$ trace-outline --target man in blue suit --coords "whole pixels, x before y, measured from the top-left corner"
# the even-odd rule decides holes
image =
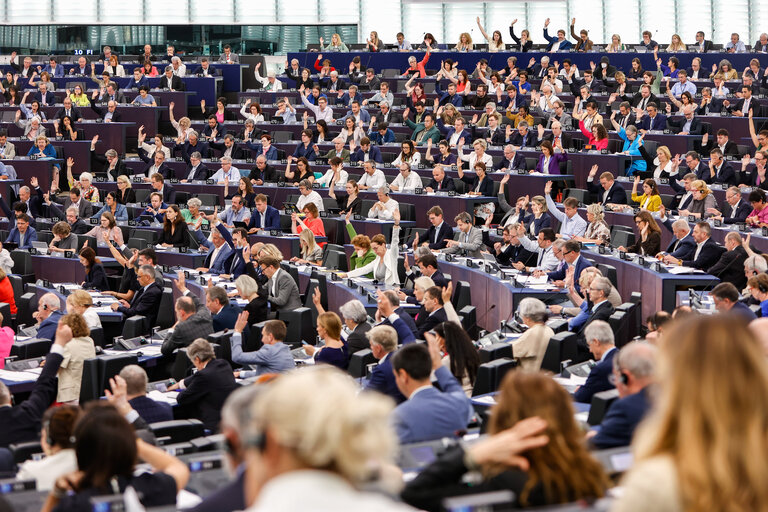
[[[618,351],[615,345],[613,332],[608,322],[601,320],[593,320],[584,330],[584,334],[588,348],[598,362],[591,370],[586,382],[576,390],[573,396],[575,401],[585,403],[591,403],[593,394],[615,388],[610,379],[613,369],[613,359]]]
[[[356,150],[354,150],[354,140],[350,139],[350,160],[352,163],[357,162],[374,161],[378,163],[383,163],[383,158],[380,149],[376,146],[371,144],[371,140],[367,137],[363,137],[360,141],[360,147]]]
[[[577,293],[580,293],[579,279],[583,270],[593,266],[586,258],[581,258],[580,254],[581,248],[580,243],[574,240],[569,240],[565,242],[562,251],[562,255],[563,259],[567,264],[560,269],[547,273],[549,280],[554,281],[564,281],[566,276],[566,271],[568,267],[573,267],[575,271],[573,279]]]
[[[39,89],[33,96],[33,101],[38,101],[42,105],[54,105],[56,101],[55,96],[53,92],[47,90],[47,85],[43,82],[39,82]]]
[[[195,269],[201,272],[209,272],[215,274],[226,274],[228,270],[227,263],[232,255],[232,250],[226,243],[219,230],[212,230],[212,241],[209,241],[199,229],[194,231],[194,235],[200,244],[208,249],[209,253],[202,267]]]
[[[135,365],[128,365],[121,370],[119,374],[126,382],[126,390],[127,394],[126,398],[131,406],[145,422],[150,423],[173,420],[173,414],[171,406],[166,403],[156,401],[146,396],[147,391],[148,377],[146,372],[141,366]]]
[[[39,324],[37,331],[36,337],[42,339],[54,340],[59,321],[63,315],[60,310],[61,304],[59,297],[52,293],[47,293],[40,297],[38,304],[38,309],[34,316],[38,320]]]
[[[252,212],[248,226],[248,234],[256,233],[262,230],[266,231],[275,230],[280,230],[280,218],[279,211],[275,208],[267,204],[267,197],[263,194],[258,194],[255,198],[255,207]]]
[[[665,228],[672,232],[675,236],[666,249],[666,252],[676,258],[682,260],[690,259],[696,249],[696,242],[693,237],[687,220],[683,218],[678,219],[673,223],[670,218],[665,216],[665,210],[662,205],[660,212],[660,219]]]
[[[218,223],[216,228],[225,240],[227,244],[232,250],[232,255],[230,260],[227,265],[227,273],[221,276],[226,278],[230,277],[236,278],[246,272],[246,263],[243,254],[246,250],[250,252],[250,247],[247,240],[247,231],[243,228],[237,227],[230,233],[228,229],[224,227],[222,223]]]
[[[212,286],[206,290],[206,305],[211,313],[214,332],[219,332],[225,329],[233,329],[242,310],[236,305],[231,304],[226,291],[222,286]]]
[[[666,116],[658,112],[658,105],[652,101],[646,107],[646,113],[640,109],[636,109],[636,114],[638,117],[642,116],[641,120],[635,124],[639,130],[664,131],[667,127],[667,120]]]
[[[464,430],[472,414],[471,405],[459,382],[441,362],[441,355],[435,339],[431,339],[427,344],[410,344],[401,348],[391,359],[397,387],[408,400],[397,406],[392,414],[392,422],[401,444],[435,440],[445,437],[456,437],[457,432]],[[433,370],[442,392],[431,384],[430,377]]]
[[[432,250],[444,249],[447,245],[447,240],[452,240],[454,236],[453,227],[444,221],[444,216],[443,211],[440,206],[434,206],[427,211],[430,225],[423,238],[414,239],[414,244],[427,245]],[[440,173],[445,174],[440,168]]]
[[[566,34],[565,30],[561,29],[557,31],[557,36],[549,36],[548,31],[548,27],[550,20],[548,17],[545,21],[543,32],[543,36],[549,43],[546,49],[547,52],[552,51],[557,51],[570,50],[574,45],[566,39]]]
[[[691,267],[705,271],[717,263],[726,249],[720,245],[711,238],[711,226],[705,221],[700,221],[694,226],[692,234],[694,240],[697,244],[692,253],[688,258],[677,258],[670,255],[664,256],[664,261],[669,264],[676,264]]]
[[[397,386],[391,360],[397,348],[398,340],[397,333],[392,327],[384,325],[380,325],[371,329],[367,334],[369,340],[371,352],[380,363],[374,369],[367,385],[364,389],[369,390],[377,391],[393,398],[397,404],[403,403],[406,399],[400,391]]]
[[[35,229],[30,226],[30,219],[28,215],[24,213],[16,215],[16,225],[10,232],[5,242],[17,244],[19,249],[28,249],[32,247],[32,242],[37,241],[37,234]]]
[[[438,127],[452,146],[456,146],[462,138],[467,142],[472,141],[470,131],[465,128],[465,123],[463,118],[457,117],[453,126],[445,126],[442,122],[442,120],[438,120]]]
[[[650,402],[647,390],[652,381],[655,367],[656,350],[654,346],[643,342],[632,342],[621,349],[613,359],[613,373],[620,399],[612,404],[602,422],[599,431],[591,440],[594,446],[601,449],[624,446],[628,446],[631,442],[635,429],[650,408]]]

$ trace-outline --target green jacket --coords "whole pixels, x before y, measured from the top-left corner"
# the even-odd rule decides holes
[[[337,155],[335,149],[331,149],[325,154],[321,157],[329,160]],[[350,154],[349,150],[345,149],[343,149],[341,157],[343,161],[348,163],[350,160]]]
[[[368,251],[361,259],[355,251],[350,258],[350,270],[354,270],[362,267],[370,263],[376,259],[376,255],[369,247]],[[350,240],[357,236],[356,231],[351,223],[346,224],[347,231],[350,237]],[[373,273],[369,273],[364,277],[369,278],[373,278]]]
[[[432,139],[434,145],[436,146],[442,138],[440,131],[435,125],[430,130],[425,133],[418,145],[422,146],[426,145],[428,140]],[[415,142],[418,133],[426,129],[423,123],[417,124],[407,118],[404,123],[409,127],[414,130],[411,139]]]

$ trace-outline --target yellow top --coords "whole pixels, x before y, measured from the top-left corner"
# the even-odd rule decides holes
[[[662,203],[660,195],[653,195],[647,198],[646,194],[638,195],[633,193],[631,196],[632,200],[640,204],[640,206],[647,210],[651,212],[655,212],[660,210]],[[646,199],[648,200],[648,204],[644,206]]]

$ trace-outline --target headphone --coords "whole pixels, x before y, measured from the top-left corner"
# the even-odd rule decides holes
[[[49,446],[53,446],[53,440],[50,434],[50,421],[45,421],[42,426],[42,427],[45,431],[46,435],[45,441]]]
[[[768,288],[765,284],[758,282],[758,288],[761,293],[768,293]]]
[[[244,447],[253,447],[257,449],[260,453],[264,452],[266,445],[266,435],[262,432],[258,432],[245,437],[244,437],[242,441]],[[232,450],[231,442],[227,438],[227,445],[231,452]]]

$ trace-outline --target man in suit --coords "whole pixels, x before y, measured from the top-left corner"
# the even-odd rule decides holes
[[[726,251],[722,253],[718,261],[706,270],[706,273],[719,278],[722,283],[732,283],[736,288],[740,290],[746,287],[747,280],[744,271],[744,264],[748,256],[747,252],[743,246],[741,237],[738,232],[731,231],[725,235],[724,244]]]
[[[432,144],[438,144],[442,137],[439,129],[435,124],[435,117],[433,113],[429,113],[424,116],[422,123],[415,123],[409,119],[405,119],[405,124],[413,131],[411,139],[415,144],[421,146],[426,145],[428,140],[432,140]]]
[[[710,151],[709,172],[705,176],[704,180],[708,185],[713,183],[730,186],[736,186],[738,183],[738,178],[732,166],[723,158],[723,154],[720,148],[715,148]]]
[[[81,192],[79,188],[70,189],[68,198],[64,200],[63,207],[56,205],[58,212],[51,211],[52,216],[57,216],[62,220],[65,216],[61,210],[67,211],[70,208],[77,208],[78,216],[82,218],[90,218],[93,214],[93,207],[92,203],[81,196]],[[50,201],[50,196],[48,196],[46,204],[51,207],[55,204]]]
[[[146,396],[147,392],[148,377],[145,371],[141,366],[135,365],[128,365],[121,370],[119,375],[126,383],[126,390],[128,402],[144,421],[149,424],[154,423],[173,420],[173,412],[170,404],[156,401]]]
[[[42,339],[53,340],[56,334],[59,321],[63,315],[60,310],[61,302],[57,295],[50,293],[46,293],[39,299],[37,311],[33,313],[33,318],[38,321],[37,328],[37,332],[36,337]]]
[[[400,306],[401,295],[393,290],[385,290],[379,297],[377,304],[376,320],[381,322],[379,325],[388,325],[394,328],[398,337],[398,344],[403,345],[415,342],[418,329],[414,320],[406,310]]]
[[[470,403],[461,385],[445,366],[441,362],[441,356],[435,340],[431,339],[428,348],[426,344],[410,344],[403,347],[392,357],[392,367],[394,371],[397,387],[407,400],[396,407],[392,414],[392,422],[401,444],[434,440],[446,437],[455,437],[457,432],[465,429],[472,412]],[[431,385],[430,377],[433,370],[442,391]]]
[[[77,107],[72,105],[72,101],[70,97],[66,96],[62,101],[63,105],[62,108],[57,111],[53,119],[57,120],[57,122],[61,122],[64,117],[69,117],[73,121],[77,122],[82,120],[82,114],[81,110]]]
[[[127,101],[123,92],[118,89],[117,83],[112,81],[106,84],[106,88],[102,90],[102,93],[98,101],[102,103],[110,101],[114,101],[119,104],[126,104]]]
[[[255,159],[255,167],[251,171],[248,177],[253,185],[261,186],[265,183],[277,183],[282,175],[276,171],[274,167],[268,164],[267,159],[262,153]]]
[[[756,314],[752,311],[748,305],[740,301],[740,296],[739,289],[731,282],[722,282],[713,288],[710,294],[712,296],[716,310],[722,313],[730,313],[741,316],[747,323],[751,322],[757,318]]]
[[[615,388],[610,379],[613,368],[613,359],[619,351],[615,346],[613,332],[607,320],[589,320],[583,330],[587,346],[597,363],[591,370],[584,385],[580,386],[574,393],[573,397],[576,402],[591,403],[593,394]]]
[[[169,204],[176,204],[176,191],[170,184],[166,184],[163,175],[158,172],[151,175],[151,187],[153,191],[160,194],[164,203]]]
[[[663,226],[673,233],[675,237],[670,243],[666,249],[666,253],[671,255],[678,259],[690,259],[696,249],[696,242],[693,237],[688,223],[686,219],[680,218],[673,222],[669,218],[665,216],[665,211],[662,205],[660,220]]]
[[[554,102],[554,111],[547,120],[545,128],[549,129],[553,128],[555,122],[559,122],[561,127],[566,127],[567,130],[573,127],[573,120],[570,114],[565,111],[565,104],[559,99]],[[563,147],[568,147],[570,146],[563,145]]]
[[[759,101],[753,97],[752,87],[746,85],[742,85],[741,90],[742,94],[742,98],[732,105],[728,100],[724,100],[724,104],[731,114],[738,117],[748,117],[750,110],[757,113],[753,115],[759,115],[760,107]]]
[[[224,274],[229,270],[226,264],[232,255],[232,249],[226,244],[224,239],[218,230],[212,230],[210,242],[204,235],[200,229],[194,230],[194,235],[200,244],[208,249],[209,253],[204,262],[203,266],[197,269],[199,272],[210,272],[216,274]]]
[[[709,175],[709,170],[707,164],[703,163],[698,152],[694,151],[689,151],[685,156],[685,161],[689,172],[694,174],[693,180],[706,180]],[[677,185],[676,180],[670,180],[670,184],[677,193],[682,192],[684,188]],[[687,175],[688,174],[681,174],[685,180]]]
[[[658,105],[655,103],[649,103],[644,111],[638,107],[636,110],[636,116],[639,121],[635,124],[639,130],[664,131],[667,127],[667,118],[665,115],[658,113]]]
[[[199,181],[207,180],[214,172],[202,163],[202,156],[200,152],[196,151],[189,155],[188,169],[186,173],[186,177],[180,181],[182,182]]]
[[[442,289],[437,286],[434,286],[427,289],[424,293],[423,305],[429,316],[418,326],[417,339],[425,339],[425,334],[439,324],[443,322],[447,321],[447,315],[443,306]]]
[[[695,109],[694,105],[690,104],[684,106],[682,110],[683,118],[679,119],[676,118],[667,120],[669,127],[675,134],[682,135],[701,135],[703,130],[702,124],[699,118],[695,117]]]
[[[383,163],[383,158],[380,150],[378,147],[371,144],[371,140],[367,137],[363,137],[360,141],[360,147],[355,150],[355,144],[353,139],[350,139],[350,161],[353,163],[358,162],[373,161],[379,163]]]
[[[242,310],[237,305],[231,304],[225,289],[219,286],[214,286],[207,289],[206,294],[206,305],[211,314],[213,327],[213,332],[219,332],[228,329],[233,329]]]
[[[559,269],[547,274],[548,279],[556,283],[565,280],[566,272],[568,268],[574,268],[574,275],[573,280],[577,293],[580,293],[579,279],[583,270],[593,266],[590,262],[580,256],[581,248],[581,243],[574,240],[567,240],[562,249],[562,257],[565,264]]]
[[[248,233],[250,234],[262,231],[281,230],[279,211],[275,208],[267,204],[267,197],[263,194],[258,194],[255,198],[255,207],[252,211],[248,226]]]
[[[170,66],[166,66],[164,74],[160,80],[158,87],[162,89],[169,89],[173,91],[185,91],[185,85],[181,78],[173,73],[174,69],[173,66],[168,65]]]
[[[209,154],[209,143],[204,141],[200,140],[199,135],[196,131],[191,131],[189,134],[187,139],[182,146],[176,146],[176,149],[180,150],[181,156],[188,164],[191,156],[194,152],[199,152],[203,157],[207,157]]]
[[[727,205],[723,206],[720,211],[713,208],[707,213],[716,213],[714,219],[718,219],[727,224],[733,224],[745,222],[747,218],[752,211],[752,207],[748,201],[743,201],[741,190],[737,187],[733,186],[726,189],[725,196]]]
[[[123,175],[129,176],[130,172],[123,161],[119,157],[117,151],[113,149],[108,149],[103,156],[95,152],[95,142],[92,142],[90,149],[91,163],[92,169],[96,172],[100,172],[104,173],[109,181],[116,181],[118,176]],[[96,170],[101,166],[101,170]]]
[[[53,92],[47,90],[47,84],[41,81],[39,84],[39,89],[33,96],[32,101],[38,101],[42,106],[50,105],[54,105],[56,101],[55,96]]]
[[[161,151],[155,151],[153,161],[147,158],[148,164],[140,173],[134,173],[137,174],[142,174],[144,177],[144,181],[150,181],[151,177],[156,174],[160,174],[164,178],[175,178],[175,170],[165,163],[165,154]],[[140,156],[141,152],[139,152]]]
[[[615,354],[612,361],[612,372],[620,398],[612,404],[600,425],[600,429],[591,439],[591,444],[600,449],[627,446],[631,443],[635,429],[650,409],[650,400],[648,388],[654,379],[656,352],[656,347],[648,343],[636,341],[628,344]]]
[[[91,108],[105,123],[114,122],[120,122],[121,118],[121,114],[116,110],[117,106],[117,101],[108,101],[107,104],[107,108],[100,107],[96,102],[91,102]]]
[[[563,131],[563,124],[558,121],[554,121],[551,125],[551,131],[545,133],[545,131],[540,124],[538,128],[539,144],[545,140],[551,142],[554,148],[559,144],[563,150],[573,147],[573,142],[571,134]],[[522,167],[509,167],[513,169],[518,169]],[[524,155],[520,155],[521,160]],[[525,164],[523,164],[523,169]]]
[[[443,192],[455,190],[455,184],[452,178],[446,176],[445,171],[441,165],[436,165],[432,172],[433,179],[429,183],[425,190],[428,192],[436,192],[443,191]]]
[[[248,235],[246,229],[241,227],[236,227],[231,232],[221,223],[217,223],[216,228],[220,233],[233,252],[231,257],[227,265],[228,269],[226,274],[221,274],[222,279],[236,279],[246,272],[246,267],[245,252],[250,256],[250,246],[247,239]]]
[[[233,374],[230,364],[224,360],[216,359],[213,348],[209,342],[199,337],[187,349],[187,356],[197,370],[193,375],[171,386],[169,390],[181,390],[177,396],[178,406],[187,407],[192,411],[192,416],[202,421],[206,429],[217,432],[220,419],[221,408],[229,394],[238,387]]]
[[[623,101],[629,101],[633,108],[638,108],[644,111],[650,103],[659,104],[659,100],[651,91],[651,86],[645,84],[640,87],[640,91],[631,97],[631,98],[625,95],[621,97]]]
[[[515,147],[510,144],[506,144],[503,149],[503,157],[494,170],[504,172],[513,170],[526,169],[526,160],[523,154],[516,151]],[[546,136],[552,134],[547,134]]]
[[[607,204],[627,204],[627,197],[626,190],[618,183],[617,183],[613,174],[607,171],[602,173],[599,178],[599,185],[595,183],[594,178],[598,170],[598,166],[594,165],[590,171],[587,180],[587,187],[589,192],[596,195],[600,204],[604,206]]]
[[[548,41],[548,45],[544,51],[551,52],[570,50],[574,45],[566,39],[566,34],[565,30],[561,29],[557,31],[557,36],[550,37],[548,33],[549,18],[546,18],[543,33],[544,38]]]
[[[447,241],[453,239],[453,230],[448,224],[444,222],[443,211],[439,206],[434,206],[427,212],[430,224],[431,224],[422,239],[414,240],[414,245],[427,245],[432,250],[437,250],[444,249],[447,245]],[[444,179],[444,172],[440,169],[443,176],[440,180]]]
[[[593,280],[590,286],[589,293],[589,302],[591,306],[589,310],[589,316],[578,332],[577,344],[580,356],[588,356],[589,350],[588,340],[585,335],[585,328],[595,321],[601,320],[607,322],[614,312],[614,308],[608,299],[612,286],[610,280],[604,277],[598,277]]]
[[[669,264],[676,264],[691,267],[705,271],[717,263],[725,249],[711,239],[711,228],[707,221],[703,221],[696,223],[693,229],[693,237],[696,242],[696,248],[693,253],[688,259],[676,258],[670,255],[664,256],[664,261]]]
[[[701,53],[705,53],[709,52],[713,50],[713,45],[712,41],[705,39],[705,33],[702,31],[698,31],[696,34],[696,39],[695,48],[696,52]]]
[[[221,75],[221,71],[215,68],[211,67],[208,57],[203,57],[200,62],[200,66],[194,71],[194,75],[201,77],[215,77]]]
[[[40,437],[41,421],[43,414],[53,403],[57,395],[57,373],[64,358],[64,347],[73,337],[71,329],[68,325],[63,325],[55,330],[55,341],[46,357],[44,365],[28,397],[20,404],[14,406],[11,392],[4,383],[0,382],[0,424],[3,434],[0,447],[5,448],[12,444],[26,442],[39,441]]]
[[[511,124],[506,126],[506,138],[505,143],[510,144],[516,147],[534,147],[537,141],[537,137],[529,128],[528,122],[523,120],[519,122],[516,131]]]
[[[0,159],[14,159],[16,155],[16,149],[13,143],[8,142],[7,137],[7,130],[3,129],[0,129]]]
[[[229,157],[235,160],[241,160],[246,158],[246,152],[235,143],[235,137],[231,134],[226,134],[221,143],[213,141],[209,143],[210,148],[221,151],[220,157]]]
[[[161,349],[163,355],[170,356],[177,349],[187,347],[197,338],[206,336],[215,332],[212,322],[211,315],[205,304],[201,303],[195,294],[190,293],[186,287],[183,272],[179,272],[179,276],[175,283],[182,296],[177,299],[175,304],[176,322],[173,327],[173,331],[163,342]]]
[[[442,251],[449,254],[458,254],[473,258],[481,258],[482,238],[482,234],[481,230],[473,226],[471,214],[465,212],[460,212],[454,219],[459,231],[453,239],[446,240],[446,247]]]
[[[697,109],[696,113],[701,116],[708,115],[711,113],[721,113],[723,109],[723,99],[719,98],[713,97],[712,89],[709,87],[704,87],[701,91],[701,100]]]
[[[716,133],[716,140],[714,141],[709,140],[709,134],[705,132],[702,137],[701,143],[695,142],[694,146],[700,146],[699,148],[695,148],[699,153],[704,154],[708,153],[715,149],[719,149],[722,155],[738,156],[739,152],[737,144],[734,142],[729,140],[729,131],[721,127]]]
[[[229,44],[225,44],[223,48],[224,53],[220,55],[219,62],[229,64],[239,64],[239,56],[231,51],[231,47]]]
[[[262,272],[268,277],[267,287],[269,294],[269,299],[272,311],[278,312],[282,310],[291,311],[302,306],[297,285],[290,274],[280,268],[280,261],[271,257],[263,257],[259,261]]]
[[[19,249],[28,249],[32,247],[32,242],[37,241],[37,234],[36,229],[30,226],[30,217],[24,213],[16,215],[16,225],[12,228],[5,242],[16,243]]]
[[[149,327],[155,326],[160,303],[162,298],[163,290],[155,281],[156,273],[155,268],[150,265],[141,265],[137,272],[137,277],[140,287],[135,293],[130,303],[125,300],[121,300],[117,303],[111,305],[111,310],[121,312],[127,318],[138,315],[142,315],[146,317],[148,321],[145,325]]]
[[[390,326],[384,325],[380,325],[371,329],[367,335],[369,342],[370,349],[373,355],[379,362],[372,372],[365,390],[377,391],[392,398],[396,404],[400,404],[406,400],[405,396],[399,391],[392,368],[392,359],[397,348],[398,342],[397,332]]]

